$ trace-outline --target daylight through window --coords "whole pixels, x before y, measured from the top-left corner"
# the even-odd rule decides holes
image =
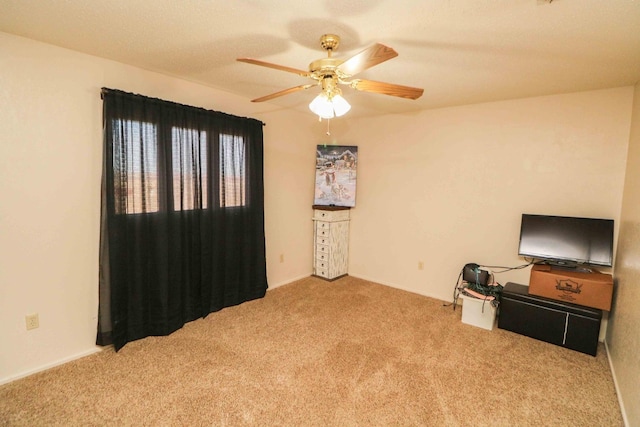
[[[174,210],[206,209],[208,205],[207,200],[207,133],[203,131],[173,127],[172,134],[173,191]]]
[[[222,134],[220,138],[220,203],[221,207],[230,207],[245,206],[246,197],[245,194],[245,145],[242,137],[232,135]]]
[[[114,182],[116,213],[124,213],[129,214],[157,212],[159,208],[158,199],[157,140],[157,130],[155,125],[151,123],[119,119],[113,121],[113,148]]]

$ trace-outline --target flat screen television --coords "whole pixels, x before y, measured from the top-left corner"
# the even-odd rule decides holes
[[[614,221],[610,219],[584,218],[527,214],[523,214],[522,217],[519,246],[519,255],[544,261],[553,265],[571,267],[582,265],[606,266],[611,268],[613,259],[613,247]]]

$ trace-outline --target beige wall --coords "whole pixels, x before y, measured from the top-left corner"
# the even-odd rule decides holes
[[[616,289],[613,309],[606,342],[619,393],[627,417],[627,425],[632,426],[640,425],[640,407],[637,400],[640,395],[640,225],[640,84],[636,84],[635,91],[633,113],[621,218],[620,235],[615,267]]]
[[[310,275],[312,271],[313,246],[312,223],[312,210],[314,185],[315,145],[314,139],[316,119],[304,113],[296,122],[291,112],[281,113],[277,115],[266,114],[261,116],[267,124],[265,128],[265,208],[267,263],[267,272],[270,289]],[[280,261],[281,254],[284,262]]]
[[[310,206],[312,202],[314,153],[311,132],[316,121],[304,113],[269,111],[269,105],[257,105],[227,93],[121,64],[0,33],[0,216],[0,383],[95,351],[96,324],[101,162],[102,152],[100,87],[109,87],[239,115],[255,117],[268,123],[265,129],[265,192],[268,277],[272,287],[309,274],[311,266]],[[40,328],[26,332],[24,316],[32,313],[39,313]],[[295,121],[309,123],[309,127],[290,125]],[[285,263],[279,263],[279,253],[285,253]]]
[[[428,111],[412,116],[385,116],[384,120],[362,120],[343,139],[359,146],[358,199],[352,217],[350,274],[444,300],[451,300],[453,288],[461,267],[468,262],[501,266],[516,266],[524,262],[517,254],[521,213],[533,213],[612,218],[618,221],[622,197],[633,90],[628,87],[606,90],[508,101]],[[528,284],[529,269],[497,275],[501,284],[510,281]],[[425,270],[418,270],[418,261],[424,262]]]

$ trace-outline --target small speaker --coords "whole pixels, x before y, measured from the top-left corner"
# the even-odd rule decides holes
[[[488,284],[489,276],[489,272],[481,269],[477,264],[466,264],[463,270],[463,280],[470,283],[474,283],[480,285],[485,286]]]

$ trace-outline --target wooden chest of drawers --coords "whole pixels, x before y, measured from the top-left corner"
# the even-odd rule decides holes
[[[349,222],[349,208],[335,207],[322,207],[314,206],[314,213],[313,217],[314,229],[314,258],[313,275],[329,280],[334,280],[347,274],[348,266]]]

